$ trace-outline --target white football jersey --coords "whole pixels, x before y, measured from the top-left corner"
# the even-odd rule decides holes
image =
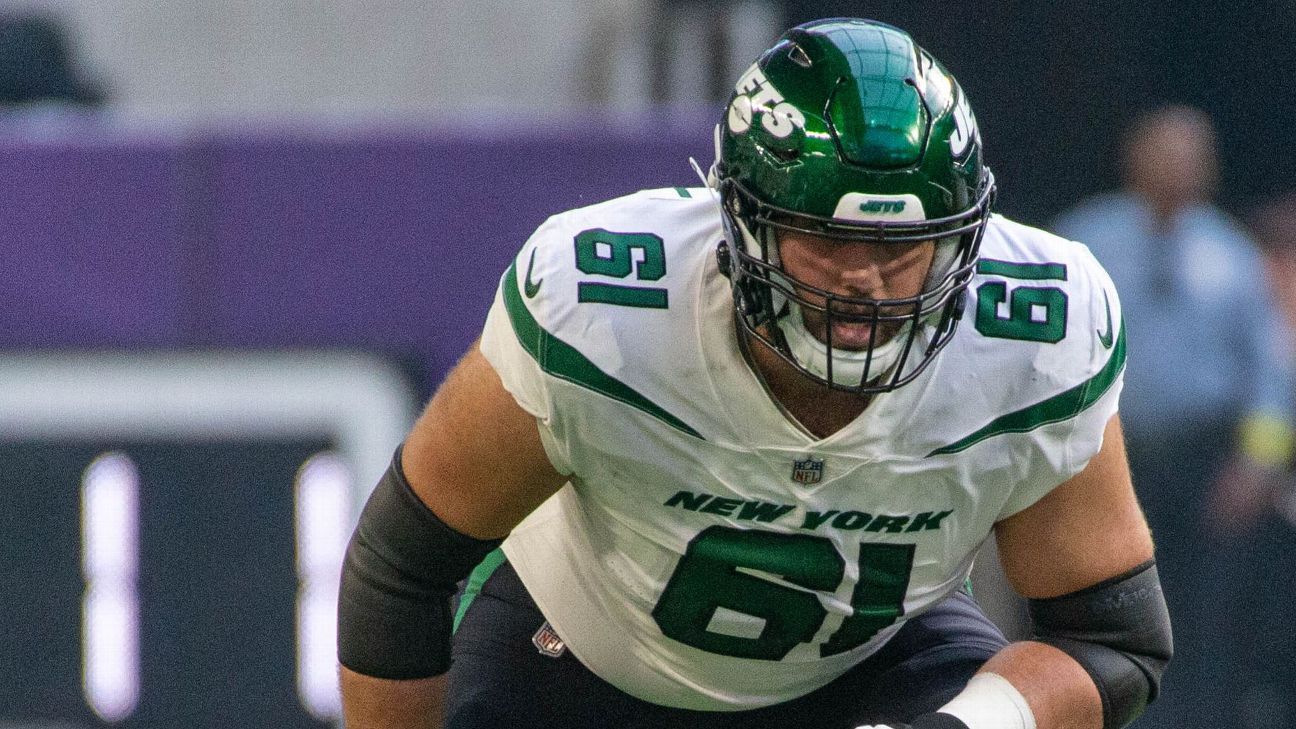
[[[707,189],[674,188],[643,192],[552,217],[535,232],[506,272],[483,334],[481,348],[521,407],[536,416],[550,461],[571,481],[513,531],[503,549],[552,626],[585,665],[618,688],[650,702],[698,710],[743,710],[785,701],[819,688],[874,652],[910,618],[935,605],[966,581],[975,554],[997,521],[1027,507],[1084,467],[1101,445],[1103,427],[1116,410],[1125,351],[1118,298],[1107,275],[1085,247],[996,216],[989,222],[962,321],[951,342],[915,382],[876,397],[860,417],[827,438],[813,437],[783,414],[744,360],[737,338],[729,282],[718,271],[714,252],[722,237],[719,207]]]

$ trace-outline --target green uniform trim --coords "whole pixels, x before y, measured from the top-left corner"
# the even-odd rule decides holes
[[[539,364],[544,371],[556,377],[607,396],[640,410],[693,437],[705,440],[701,435],[681,420],[646,398],[629,386],[606,374],[577,350],[542,328],[526,306],[516,286],[516,260],[508,270],[502,283],[505,305],[513,330],[524,348]]]
[[[452,632],[457,632],[461,622],[470,606],[480,592],[483,585],[496,569],[507,560],[501,548],[497,548],[487,554],[483,560],[477,565],[470,574],[453,621]]]
[[[977,272],[983,274],[996,275],[1008,278],[1027,280],[1067,280],[1067,269],[1065,264],[1055,263],[1021,263],[982,258],[977,262]]]
[[[692,198],[691,192],[687,188],[683,187],[675,187],[674,189],[681,198]]]
[[[1121,329],[1111,355],[1102,369],[1091,378],[1078,386],[1043,401],[995,419],[982,428],[956,442],[934,450],[928,456],[957,453],[995,435],[1026,432],[1045,425],[1074,417],[1098,400],[1112,385],[1124,366],[1126,357],[1125,328],[1122,321]]]

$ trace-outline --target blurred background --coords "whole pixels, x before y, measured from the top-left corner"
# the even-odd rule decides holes
[[[1296,727],[1296,503],[1290,472],[1296,284],[1296,42],[1296,2],[1101,1],[960,3],[636,0],[461,3],[321,0],[0,0],[0,543],[0,728],[337,726],[332,609],[341,550],[364,497],[434,385],[476,336],[502,270],[530,232],[550,214],[647,187],[696,184],[687,157],[710,163],[712,131],[735,78],[786,26],[821,16],[869,16],[902,26],[955,73],[970,96],[1000,188],[999,211],[1088,242],[1120,286],[1130,335],[1125,417],[1136,481],[1155,531],[1179,646],[1163,698],[1137,726]],[[1021,630],[1020,606],[1005,597],[988,555],[977,593],[1010,632]]]

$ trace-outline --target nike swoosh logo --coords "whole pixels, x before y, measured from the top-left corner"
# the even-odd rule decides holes
[[[540,289],[544,279],[532,282],[532,273],[536,251],[533,248],[526,272],[524,284],[524,293],[527,298],[534,298]]]
[[[1106,349],[1110,349],[1113,344],[1113,328],[1109,301],[1106,292],[1104,288],[1104,301],[1106,312],[1106,333],[1096,330],[1101,345]]]

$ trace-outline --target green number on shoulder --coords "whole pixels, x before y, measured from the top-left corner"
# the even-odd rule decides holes
[[[991,337],[1054,343],[1065,338],[1067,314],[1067,294],[1057,287],[1029,287],[1025,286],[1014,288],[1009,296],[1006,283],[1001,282],[986,282],[977,287],[977,306],[975,327],[981,334]],[[1006,299],[1009,303],[1009,312],[1006,318],[998,316],[998,308]]]
[[[666,275],[666,261],[663,241],[659,236],[649,233],[619,233],[596,228],[583,231],[574,237],[576,267],[583,273],[620,279],[625,279],[633,273],[637,281],[658,281]],[[600,303],[645,308],[668,308],[667,289],[657,287],[631,286],[594,281],[580,281],[578,285],[578,301],[584,303]]]
[[[1068,296],[1062,289],[1051,286],[1015,286],[1009,291],[1008,284],[997,281],[982,283],[976,290],[975,328],[983,335],[990,337],[1053,343],[1061,341],[1066,335]],[[978,272],[1011,278],[1028,280],[1067,279],[1067,270],[1065,264],[1051,263],[1016,263],[986,259],[978,262]],[[1006,301],[1008,305],[1007,317],[1000,316],[999,308]]]
[[[829,540],[819,536],[752,531],[714,525],[698,534],[687,547],[652,613],[664,635],[701,650],[728,656],[779,661],[798,644],[811,642],[829,614],[814,591],[834,592],[844,577],[845,560]],[[826,656],[856,648],[901,616],[913,559],[914,545],[864,544],[860,553],[860,577],[852,598],[853,613],[819,649]],[[715,630],[712,624],[721,609],[749,618],[760,627],[756,635],[735,635]],[[753,572],[769,574],[772,578],[757,576]]]

